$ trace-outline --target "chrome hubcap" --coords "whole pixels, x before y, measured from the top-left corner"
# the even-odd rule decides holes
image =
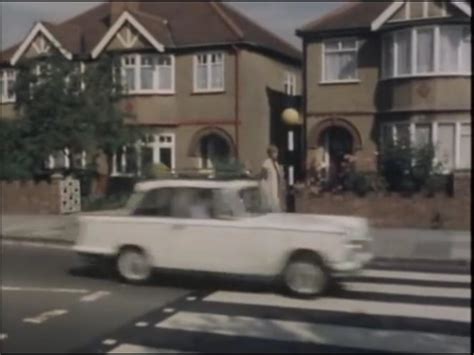
[[[136,252],[127,252],[120,256],[119,263],[119,268],[121,275],[130,280],[138,281],[146,279],[149,275],[150,269],[145,257],[141,254]]]
[[[326,280],[324,272],[320,267],[314,264],[306,262],[295,262],[290,264],[287,270],[285,277],[286,283],[292,291],[302,294],[316,294],[322,292],[325,286]]]

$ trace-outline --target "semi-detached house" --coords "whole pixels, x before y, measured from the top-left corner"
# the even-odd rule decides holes
[[[173,169],[208,169],[212,159],[217,153],[223,158],[235,156],[255,172],[265,157],[265,148],[270,142],[270,109],[267,94],[267,88],[295,95],[301,92],[300,75],[301,56],[298,50],[223,2],[146,2],[124,2],[110,1],[99,5],[86,12],[59,24],[40,22],[34,26],[23,41],[1,53],[0,68],[1,107],[2,119],[15,118],[13,87],[18,63],[27,58],[42,58],[57,50],[70,60],[80,62],[83,69],[109,51],[121,54],[122,76],[128,91],[123,103],[124,109],[135,115],[136,124],[146,127],[149,137],[137,150],[144,163],[162,163]],[[124,151],[116,154],[113,160],[112,175],[135,173],[136,167],[131,161],[135,152]]]
[[[399,141],[405,138],[415,144],[434,143],[436,150],[436,160],[442,163],[446,171],[471,170],[471,59],[471,1],[388,1],[384,2],[356,1],[347,4],[299,29],[296,33],[302,38],[304,56],[303,91],[308,159],[336,174],[344,154],[350,153],[356,155],[359,170],[376,170],[377,152],[386,140]]]

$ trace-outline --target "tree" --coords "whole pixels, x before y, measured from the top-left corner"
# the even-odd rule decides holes
[[[8,153],[15,148],[20,148],[23,155],[28,157],[25,161],[26,170],[35,175],[44,170],[44,163],[50,155],[67,147],[72,155],[85,151],[92,157],[100,148],[110,157],[120,147],[134,142],[141,137],[141,130],[127,123],[132,117],[122,111],[119,104],[124,92],[121,82],[115,74],[120,73],[118,57],[107,55],[87,66],[85,73],[81,73],[80,64],[66,59],[58,53],[47,58],[26,61],[21,65],[16,84],[16,107],[20,120],[10,127],[15,132],[5,138],[10,141],[1,149]],[[21,142],[19,146],[12,142],[21,135]]]

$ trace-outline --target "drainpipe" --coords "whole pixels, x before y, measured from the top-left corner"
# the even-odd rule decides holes
[[[235,138],[236,154],[236,158],[239,159],[239,126],[240,122],[239,118],[240,114],[240,83],[239,76],[240,70],[239,65],[240,67],[239,56],[240,51],[237,46],[233,45],[232,47],[234,51],[235,55],[235,74],[234,72],[235,78],[235,97],[234,120]]]

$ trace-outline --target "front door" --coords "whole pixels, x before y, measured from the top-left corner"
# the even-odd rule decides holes
[[[353,139],[351,133],[343,127],[331,127],[322,132],[322,144],[324,148],[324,161],[328,172],[329,182],[337,182],[341,172],[342,164],[345,155],[353,153]]]

